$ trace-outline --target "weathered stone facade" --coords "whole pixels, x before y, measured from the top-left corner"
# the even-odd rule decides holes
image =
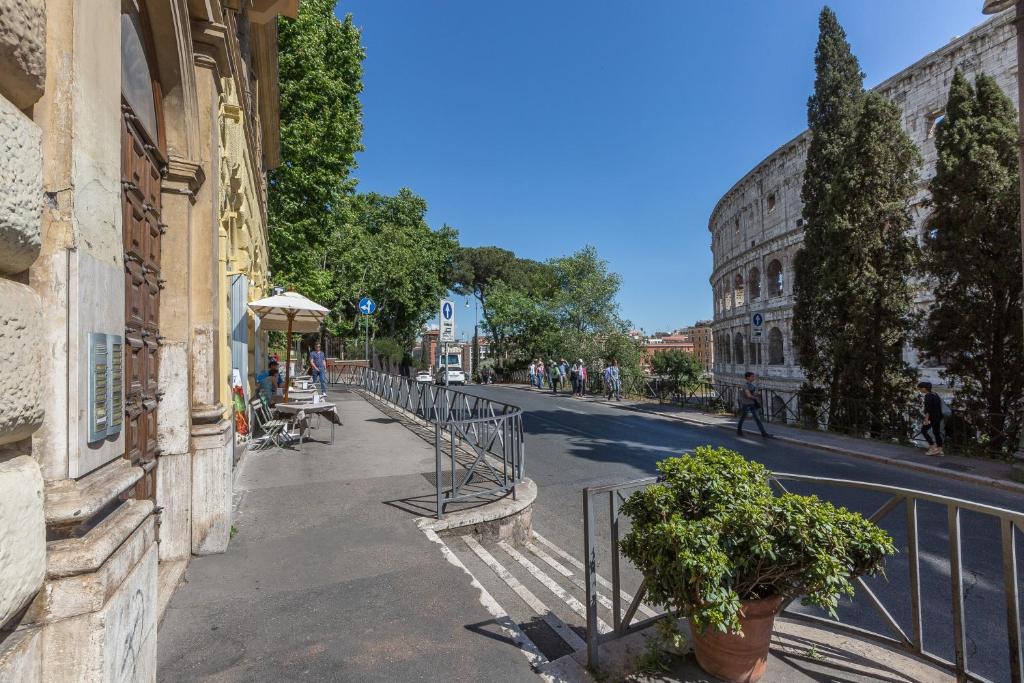
[[[739,385],[747,369],[758,373],[762,387],[773,391],[772,404],[764,407],[775,419],[792,421],[798,412],[795,396],[804,378],[792,348],[793,260],[803,241],[801,189],[809,135],[806,131],[778,149],[747,174],[720,199],[708,220],[714,264],[711,280],[714,302],[714,379],[718,384]],[[903,109],[903,127],[922,153],[921,184],[911,206],[914,236],[921,240],[927,227],[927,181],[933,176],[936,159],[934,139],[935,125],[941,119],[953,73],[958,68],[971,78],[980,73],[990,74],[1013,101],[1017,100],[1017,54],[1013,12],[1002,13],[875,87]],[[922,366],[915,350],[905,349],[906,360],[918,368],[923,378],[942,386],[937,367]],[[761,341],[752,341],[752,317],[759,312],[764,318]],[[923,288],[916,303],[926,307],[932,294]]]
[[[224,551],[229,540],[234,447],[229,393],[233,364],[230,327],[239,322],[224,315],[234,304],[228,277],[244,273],[253,299],[266,287],[266,171],[278,163],[277,16],[295,14],[299,0],[0,0],[0,349],[0,580],[0,681],[155,681],[158,619],[191,555]],[[145,292],[141,342],[129,344],[133,310],[129,289]],[[141,440],[130,431],[135,408],[152,416]],[[142,224],[150,226],[143,245],[128,245]],[[140,384],[138,408],[127,403],[129,387]],[[246,342],[257,340],[251,319],[243,318]],[[145,178],[136,163],[150,163],[155,173]],[[149,383],[137,376],[139,368],[152,375]]]

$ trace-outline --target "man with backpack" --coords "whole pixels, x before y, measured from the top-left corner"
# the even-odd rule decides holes
[[[557,361],[551,360],[549,364],[550,366],[550,383],[553,394],[558,394],[558,387],[561,377],[561,369]]]
[[[940,396],[932,391],[932,383],[925,381],[920,381],[917,386],[919,393],[923,394],[923,408],[924,415],[921,434],[929,445],[926,455],[940,457],[944,455],[941,423],[943,419],[951,412]]]

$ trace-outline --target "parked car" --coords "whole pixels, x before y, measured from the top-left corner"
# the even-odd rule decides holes
[[[415,381],[419,383],[432,383],[433,379],[429,371],[423,370],[418,371],[415,377]]]
[[[466,374],[460,366],[447,366],[447,368],[443,367],[439,368],[435,373],[435,380],[437,384],[462,385],[466,384]]]

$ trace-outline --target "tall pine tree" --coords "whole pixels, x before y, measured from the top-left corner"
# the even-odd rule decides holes
[[[804,243],[794,262],[794,345],[807,379],[801,393],[804,405],[813,408],[828,404],[829,427],[878,434],[902,430],[898,408],[906,400],[910,377],[901,353],[909,331],[912,293],[906,279],[914,263],[914,242],[905,234],[911,225],[907,203],[913,191],[918,157],[914,146],[899,125],[899,111],[877,94],[863,92],[863,75],[834,13],[827,7],[821,11],[815,61],[816,71],[815,90],[808,102],[808,122],[811,135],[802,190],[804,229]]]
[[[931,183],[933,210],[925,240],[923,273],[934,285],[935,301],[926,318],[918,344],[923,353],[942,362],[956,390],[956,402],[991,450],[1012,451],[1020,427],[1024,386],[1021,307],[1022,264],[1018,230],[1020,207],[1016,109],[990,76],[979,75],[974,87],[957,71],[952,81],[945,117],[936,131],[937,171]]]

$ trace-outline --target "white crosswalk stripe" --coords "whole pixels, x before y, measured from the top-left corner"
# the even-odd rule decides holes
[[[575,598],[570,595],[549,576],[539,569],[536,565],[505,541],[501,541],[497,544],[508,554],[528,571],[535,578],[550,591],[568,605],[572,610],[585,619],[587,615],[585,606]],[[599,617],[597,621],[599,633],[608,633],[613,629]]]
[[[428,539],[440,546],[443,555],[448,562],[460,569],[472,578],[474,587],[480,592],[479,598],[481,603],[494,618],[496,624],[506,632],[536,669],[549,662],[534,643],[521,629],[486,589],[472,574],[458,557],[433,530],[425,529],[424,532]]]
[[[586,589],[584,582],[578,578],[574,573],[541,549],[532,543],[527,543],[525,546],[529,552],[551,566],[554,570],[562,575],[574,586],[585,593]],[[614,610],[613,602],[602,593],[598,592],[597,597],[598,602],[607,609]],[[622,607],[625,609],[628,604]]]
[[[543,545],[570,564],[575,567],[582,573],[585,569],[583,563],[562,549],[534,531],[532,536]],[[642,602],[637,612],[641,612],[648,617],[654,617],[659,616],[660,612]],[[623,611],[632,603],[633,596],[626,592],[620,589],[619,593],[621,598],[624,602]],[[614,590],[613,585],[597,573],[596,578],[598,584],[610,591]],[[543,556],[537,555],[548,562]]]
[[[506,569],[472,536],[464,535],[462,539],[471,550],[500,578],[537,614],[551,627],[553,631],[575,651],[585,649],[586,643],[559,618],[538,598]]]

